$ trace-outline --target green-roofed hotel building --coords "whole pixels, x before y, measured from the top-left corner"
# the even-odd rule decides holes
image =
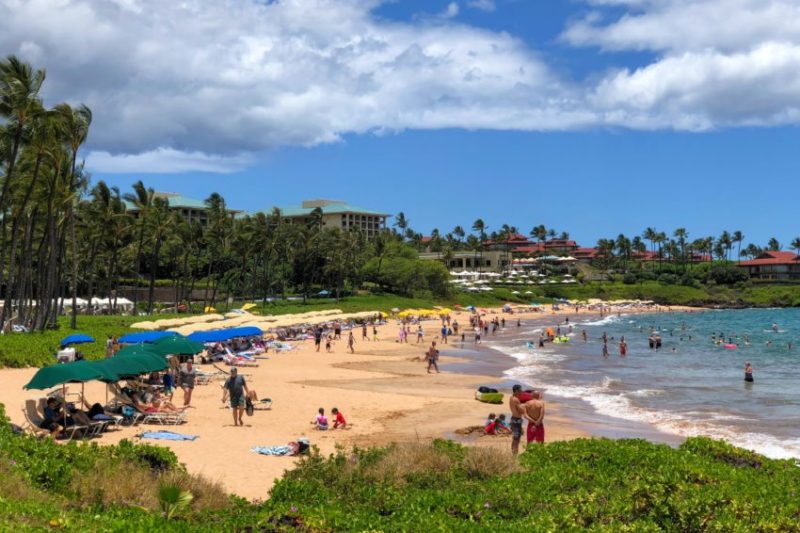
[[[321,199],[303,201],[301,206],[279,207],[282,217],[290,222],[299,223],[306,223],[310,221],[312,211],[318,207],[322,212],[322,226],[326,228],[339,228],[343,230],[359,229],[369,238],[373,237],[386,228],[386,221],[389,215],[384,213],[353,206],[342,201]]]
[[[186,220],[190,223],[198,223],[204,226],[208,224],[208,207],[204,201],[184,196],[178,193],[166,192],[159,191],[154,193],[154,197],[168,200],[170,210],[177,212]],[[135,214],[139,211],[134,204],[126,202],[128,212]],[[233,217],[240,212],[236,210],[228,209],[228,211]]]

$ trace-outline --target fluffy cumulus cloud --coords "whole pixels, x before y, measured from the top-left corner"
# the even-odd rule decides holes
[[[658,55],[652,63],[636,69],[621,69],[606,76],[594,87],[587,88],[587,105],[600,114],[605,122],[635,128],[671,128],[697,130],[734,126],[792,124],[800,121],[800,4],[795,0],[589,0],[596,9],[567,27],[562,36],[567,43],[578,46],[596,46],[608,51],[648,51]],[[623,15],[611,20],[606,18],[602,8],[609,5],[627,8]]]
[[[562,34],[563,48],[582,47],[605,51],[646,50],[657,58],[642,67],[594,74],[588,82],[569,80],[548,67],[548,61],[520,39],[507,33],[477,28],[458,21],[458,2],[446,3],[445,17],[398,23],[373,14],[383,0],[77,0],[0,0],[0,52],[17,54],[48,70],[47,101],[86,102],[96,113],[89,145],[92,168],[123,172],[141,170],[226,172],[248,165],[247,155],[285,145],[312,145],[336,141],[345,134],[440,128],[554,130],[602,127],[704,129],[737,125],[795,123],[800,115],[800,8],[795,0],[585,0],[585,16],[571,21]],[[492,0],[470,0],[463,5],[492,10]]]
[[[469,7],[477,9],[488,12],[496,11],[496,4],[494,0],[471,0],[466,3]]]

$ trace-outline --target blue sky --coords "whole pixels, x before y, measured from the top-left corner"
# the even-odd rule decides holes
[[[647,225],[669,232],[682,225],[695,237],[741,229],[749,242],[763,244],[774,235],[785,244],[800,233],[796,223],[800,97],[800,7],[792,0],[239,0],[166,3],[155,0],[40,0],[24,4],[0,0],[0,51],[17,54],[48,69],[46,102],[87,102],[96,117],[85,153],[92,176],[126,189],[139,178],[152,187],[200,198],[219,191],[234,208],[252,211],[328,196],[392,214],[403,211],[418,232],[447,231],[482,217],[492,229],[507,223],[527,232],[538,223],[568,232],[582,244],[593,245],[599,237],[639,234]]]

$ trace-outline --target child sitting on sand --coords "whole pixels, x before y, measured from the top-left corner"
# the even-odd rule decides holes
[[[335,406],[331,411],[335,418],[333,426],[333,429],[346,429],[347,423],[341,412]]]
[[[500,414],[498,418],[494,413],[491,413],[488,418],[484,428],[484,433],[487,435],[494,435],[510,433],[510,428],[506,425],[505,418],[505,414]]]
[[[328,430],[328,420],[324,413],[324,408],[319,408],[318,413],[314,421],[310,423],[315,426],[315,429],[323,431]]]

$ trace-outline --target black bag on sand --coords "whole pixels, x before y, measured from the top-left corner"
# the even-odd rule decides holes
[[[252,416],[254,413],[254,407],[253,403],[250,398],[246,398],[246,404],[245,411],[248,416]]]
[[[477,390],[481,393],[497,393],[498,391],[496,389],[487,387],[486,386],[482,386]]]

